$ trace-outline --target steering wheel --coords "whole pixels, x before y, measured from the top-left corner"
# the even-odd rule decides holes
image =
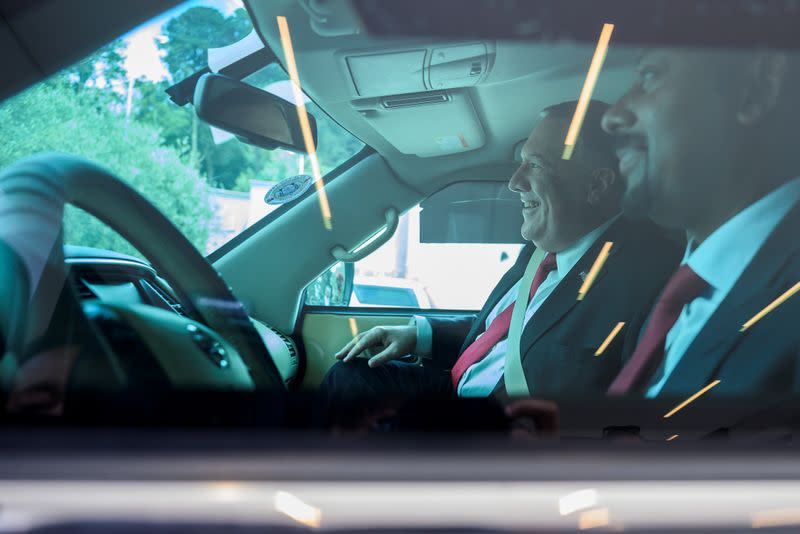
[[[60,287],[66,282],[67,273],[63,255],[63,216],[65,204],[69,203],[86,211],[113,229],[135,246],[170,284],[191,315],[234,348],[246,366],[255,388],[262,391],[282,391],[284,386],[277,368],[243,306],[217,272],[168,219],[146,199],[110,172],[92,163],[73,156],[58,154],[46,154],[20,161],[8,167],[0,176],[0,242],[5,242],[22,260],[17,277],[21,288],[29,281],[30,305],[26,321],[7,322],[14,331],[4,333],[7,339],[34,339],[48,328]],[[70,306],[74,310],[83,313],[80,306]]]

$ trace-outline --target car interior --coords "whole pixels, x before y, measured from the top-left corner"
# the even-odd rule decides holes
[[[336,260],[331,251],[336,245],[352,251],[386,226],[385,211],[392,208],[400,214],[438,190],[460,181],[506,182],[515,169],[515,150],[527,136],[538,110],[577,93],[593,48],[590,44],[532,44],[515,42],[377,38],[363,32],[355,15],[345,9],[331,18],[302,2],[285,1],[247,5],[256,33],[284,65],[276,17],[279,13],[290,19],[297,64],[301,66],[303,90],[332,118],[369,146],[325,186],[332,213],[332,229],[323,226],[316,198],[306,198],[276,220],[250,232],[234,246],[212,256],[214,267],[243,303],[269,349],[284,383],[294,388],[316,388],[333,361],[332,355],[350,339],[349,315],[340,311],[303,311],[302,298],[306,284]],[[154,267],[109,251],[67,249],[64,255],[78,286],[79,297],[130,303],[146,317],[156,306],[167,312],[142,321],[137,328],[155,352],[164,354],[162,364],[176,369],[168,374],[173,384],[209,385],[203,372],[192,366],[180,368],[166,361],[174,353],[159,336],[166,334],[150,322],[170,321],[169,311],[190,316],[181,320],[188,326],[193,319]],[[636,49],[611,50],[595,96],[608,101],[624,90]],[[409,313],[371,314],[361,309],[357,317],[361,331],[377,325],[406,324]]]
[[[77,521],[92,517],[91,530],[141,531],[140,519],[173,532],[276,525],[276,531],[334,530],[441,531],[573,531],[593,528],[650,532],[677,526],[691,532],[793,531],[800,524],[793,439],[797,405],[777,397],[705,397],[675,419],[670,416],[698,398],[565,397],[558,401],[558,422],[516,422],[494,401],[421,396],[399,403],[388,394],[391,418],[354,403],[341,420],[332,417],[320,386],[343,346],[372,327],[408,325],[412,317],[475,318],[480,305],[452,306],[419,280],[357,266],[398,237],[445,248],[431,263],[466,280],[486,276],[487,264],[464,260],[454,252],[459,245],[492,245],[490,289],[521,249],[519,196],[507,188],[541,109],[580,98],[604,16],[618,24],[591,98],[613,104],[626,92],[643,49],[654,44],[796,46],[792,18],[762,6],[743,13],[707,3],[685,12],[661,1],[645,6],[621,0],[579,10],[538,2],[331,0],[138,0],[134,2],[31,0],[0,2],[0,118],[36,149],[25,154],[0,146],[0,357],[0,532],[51,532],[48,521],[67,520],[66,532],[85,532]],[[278,176],[247,175],[249,191],[239,181],[220,182],[184,166],[211,167],[195,150],[211,138],[217,147],[231,139],[264,157]],[[138,34],[146,34],[156,56],[173,70],[147,86],[144,75],[113,84],[102,72],[123,61],[108,44]],[[207,16],[247,22],[229,39],[168,47],[169,37],[148,30],[155,21],[162,30],[186,10],[197,8]],[[77,119],[58,115],[75,96],[63,88],[111,95],[79,110],[99,121],[110,108],[119,131],[98,125],[97,153],[111,156],[98,162],[69,153]],[[174,133],[135,126],[141,116],[165,114],[181,109],[185,139],[168,149],[132,146]],[[67,96],[41,105],[51,121],[15,120],[39,86],[54,79]],[[75,207],[126,242],[125,253],[94,226],[86,226],[92,246],[74,242]],[[200,244],[190,228],[207,223],[213,209],[222,214],[218,240]],[[335,128],[350,144],[332,163],[319,156]],[[63,147],[36,143],[35,134],[64,122]],[[149,172],[172,184],[158,200],[140,185]],[[711,16],[729,25],[715,41],[705,30]],[[127,168],[114,158],[127,150],[148,160]],[[185,68],[170,55],[176,50],[202,61]],[[278,71],[270,92],[252,80]],[[484,302],[486,290],[476,281],[471,302]],[[258,213],[243,223],[231,205]],[[207,139],[198,136],[198,123],[211,127]],[[137,112],[134,100],[156,104]],[[748,16],[763,16],[760,31]],[[669,236],[684,245],[682,232]]]
[[[131,188],[119,184],[127,179],[68,156],[42,156],[12,169],[47,191],[38,200],[58,214],[69,203],[88,211],[133,243],[146,259],[97,248],[66,245],[62,251],[70,282],[59,292],[59,304],[33,299],[28,330],[43,331],[75,314],[74,299],[91,319],[88,328],[101,341],[101,359],[62,385],[65,389],[108,391],[139,382],[177,389],[314,392],[336,359],[332,356],[356,334],[379,325],[406,325],[411,315],[473,316],[477,310],[308,306],[303,297],[310,282],[341,259],[353,261],[366,256],[394,234],[399,216],[418,204],[432,205],[437,194],[464,183],[485,184],[484,201],[501,207],[515,198],[505,187],[518,164],[520,148],[542,108],[577,97],[595,46],[591,39],[533,41],[506,39],[380,35],[366,30],[354,4],[284,0],[243,3],[255,35],[241,41],[250,45],[214,67],[224,77],[211,75],[211,66],[174,83],[168,90],[175,105],[195,104],[199,117],[214,122],[210,87],[227,79],[242,79],[275,61],[290,73],[293,64],[299,69],[303,92],[334,121],[364,144],[364,148],[322,178],[325,202],[312,188],[208,255],[207,261]],[[35,6],[10,8],[6,37],[17,37],[14,61],[30,61],[41,78],[76,57],[60,56],[50,49],[33,50],[31,58],[22,57],[34,45],[24,40],[26,26],[60,13],[61,2],[44,2]],[[612,102],[625,91],[641,47],[624,43],[610,48],[592,98]],[[163,11],[174,4],[157,2],[125,7],[129,26]],[[63,38],[76,40],[72,54],[83,53],[112,34],[79,35],[72,30]],[[4,319],[7,340],[20,338],[19,313],[11,311]],[[58,285],[61,254],[39,251],[53,270],[54,283]],[[31,75],[12,79],[2,87],[7,96],[34,80]],[[5,358],[2,383],[12,384],[19,370],[11,358]],[[278,19],[289,21],[293,53],[288,58]],[[101,5],[86,5],[109,15],[109,27],[124,33],[123,22]],[[284,145],[302,147],[300,127],[294,123]],[[578,410],[578,418],[597,435],[603,427]],[[7,276],[20,288],[26,273],[13,267]],[[56,306],[55,318],[37,317],[36,307]],[[223,119],[229,121],[236,111],[223,97]],[[429,216],[428,233],[444,220]],[[255,112],[240,95],[244,115]],[[223,126],[242,135],[241,123]],[[282,101],[288,117],[296,108]],[[19,206],[32,201],[22,194]],[[51,223],[33,220],[30,225]]]

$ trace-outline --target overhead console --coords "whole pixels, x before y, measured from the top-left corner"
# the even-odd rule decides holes
[[[473,150],[482,147],[485,142],[485,134],[466,89],[476,85],[486,78],[491,67],[495,51],[493,43],[471,43],[465,44],[413,48],[380,52],[348,52],[342,55],[353,86],[354,106],[374,128],[402,153],[426,157],[440,156]]]
[[[357,94],[362,97],[377,96],[475,86],[486,77],[489,67],[489,47],[484,43],[471,44],[378,53],[346,55],[346,62]]]

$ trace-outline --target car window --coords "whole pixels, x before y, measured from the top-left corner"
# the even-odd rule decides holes
[[[270,151],[251,146],[200,121],[190,103],[182,107],[172,103],[166,89],[207,66],[209,49],[224,47],[240,41],[254,30],[249,17],[240,0],[194,0],[184,3],[109,44],[61,72],[0,104],[0,169],[25,156],[52,151],[82,156],[111,170],[156,205],[203,254],[210,253],[280,206],[265,203],[264,196],[279,181],[295,175],[311,174],[309,157],[280,149]],[[317,156],[323,176],[358,152],[364,145],[331,119],[312,101],[305,99],[308,112],[318,120]],[[65,216],[65,243],[138,255],[137,250],[114,231],[77,208],[68,205]],[[247,77],[245,82],[292,101],[287,73],[278,65],[270,63]]]
[[[419,303],[412,289],[408,288],[390,287],[376,285],[354,284],[354,294],[360,304],[364,306],[370,305],[383,306],[418,307]]]
[[[313,281],[307,289],[305,304],[312,305],[362,307],[388,307],[461,310],[479,310],[504,273],[514,265],[523,246],[519,231],[520,200],[510,198],[506,182],[471,182],[454,184],[433,195],[401,216],[395,236],[367,257],[355,262],[353,291],[349,300],[341,292],[343,285],[329,270]],[[345,274],[340,263],[333,268],[341,279]],[[498,213],[511,215],[508,219],[497,216]]]
[[[377,376],[369,359],[383,352],[423,375],[418,384],[453,397],[481,397],[502,415],[509,399],[530,395],[544,399],[600,398],[612,413],[594,418],[594,402],[560,404],[565,425],[584,417],[590,437],[648,434],[649,441],[683,440],[680,424],[697,416],[706,437],[727,434],[729,424],[775,409],[771,398],[800,392],[800,153],[794,147],[799,116],[800,65],[793,2],[592,2],[570,12],[559,3],[523,2],[429,2],[424,17],[408,10],[421,0],[366,2],[193,0],[181,4],[43,81],[0,103],[0,169],[40,152],[69,152],[107,167],[155,204],[202,254],[222,253],[249,235],[254,225],[300,207],[314,217],[287,217],[215,266],[200,262],[220,292],[182,290],[174,271],[162,285],[155,270],[172,264],[156,257],[152,267],[108,251],[136,254],[134,248],[106,226],[72,206],[66,209],[65,242],[103,249],[95,267],[81,269],[85,255],[66,258],[82,307],[54,302],[76,296],[29,267],[31,309],[42,330],[27,332],[24,319],[15,326],[31,356],[53,356],[42,343],[60,343],[66,357],[73,348],[72,314],[89,322],[119,355],[121,383],[129,378],[134,399],[156,378],[177,392],[187,384],[213,390],[234,372],[220,363],[237,362],[241,386],[261,388],[258,365],[275,362],[289,391],[319,389],[349,383],[327,373],[365,371],[352,380]],[[207,66],[209,50],[243,42],[250,34],[263,38],[264,56],[243,81],[286,99],[301,98],[319,124],[318,161],[289,151],[258,149],[201,122],[190,105],[176,105],[166,90],[189,79]],[[326,195],[279,207],[264,201],[282,179],[307,174],[337,175],[345,168],[336,195],[348,222],[331,228]],[[367,214],[391,208],[393,190],[404,203],[396,233],[368,256],[350,264],[331,264],[343,245],[380,228],[362,228]],[[0,226],[2,238],[23,260],[47,258],[53,241],[32,243],[8,216]],[[197,351],[197,366],[178,361],[167,334],[147,338],[153,356],[139,368],[138,332],[172,331]],[[369,346],[356,360],[340,363],[338,350],[375,328],[382,335],[407,335],[399,343]],[[212,341],[194,299],[247,334]],[[281,23],[290,25],[306,96],[295,95],[289,41]],[[702,408],[733,397],[760,402],[725,405],[736,412],[704,417]],[[178,380],[162,359],[178,368],[212,372],[210,380]],[[257,359],[238,361],[224,343],[269,351]],[[392,386],[359,389],[343,386],[345,401],[360,393],[386,398]],[[368,431],[384,429],[382,409],[361,421]],[[150,284],[159,314],[136,301]],[[469,198],[438,186],[462,183],[475,190]],[[126,277],[105,271],[111,265],[137,276],[134,295]],[[50,384],[30,383],[34,402]],[[79,379],[96,370],[79,359]],[[0,216],[7,207],[10,194],[0,189]],[[153,315],[153,327],[128,318]],[[750,418],[758,432],[772,423]],[[456,3],[472,16],[453,16]],[[132,306],[99,313],[126,300]],[[636,416],[641,405],[659,413]],[[0,284],[5,292],[24,286],[19,284]],[[330,109],[330,118],[308,96]]]

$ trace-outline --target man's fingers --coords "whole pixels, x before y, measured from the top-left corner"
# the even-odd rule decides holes
[[[355,358],[368,348],[380,343],[379,335],[372,331],[368,331],[353,345],[343,360],[344,362],[348,362]]]
[[[393,360],[397,358],[397,344],[394,342],[392,342],[382,351],[376,355],[371,358],[368,362],[369,367],[373,368]]]
[[[506,413],[510,418],[523,417],[536,417],[544,415],[549,415],[556,414],[558,410],[556,403],[550,401],[535,399],[513,400],[506,408]]]
[[[359,334],[352,339],[342,348],[335,354],[335,358],[339,359],[343,359],[352,348],[356,344],[363,334]]]
[[[507,415],[519,429],[523,429],[527,432],[545,436],[558,434],[560,424],[558,408],[557,404],[553,402],[535,399],[526,399],[511,402],[505,409]],[[526,424],[525,419],[531,420],[534,424],[534,428],[529,428]]]

